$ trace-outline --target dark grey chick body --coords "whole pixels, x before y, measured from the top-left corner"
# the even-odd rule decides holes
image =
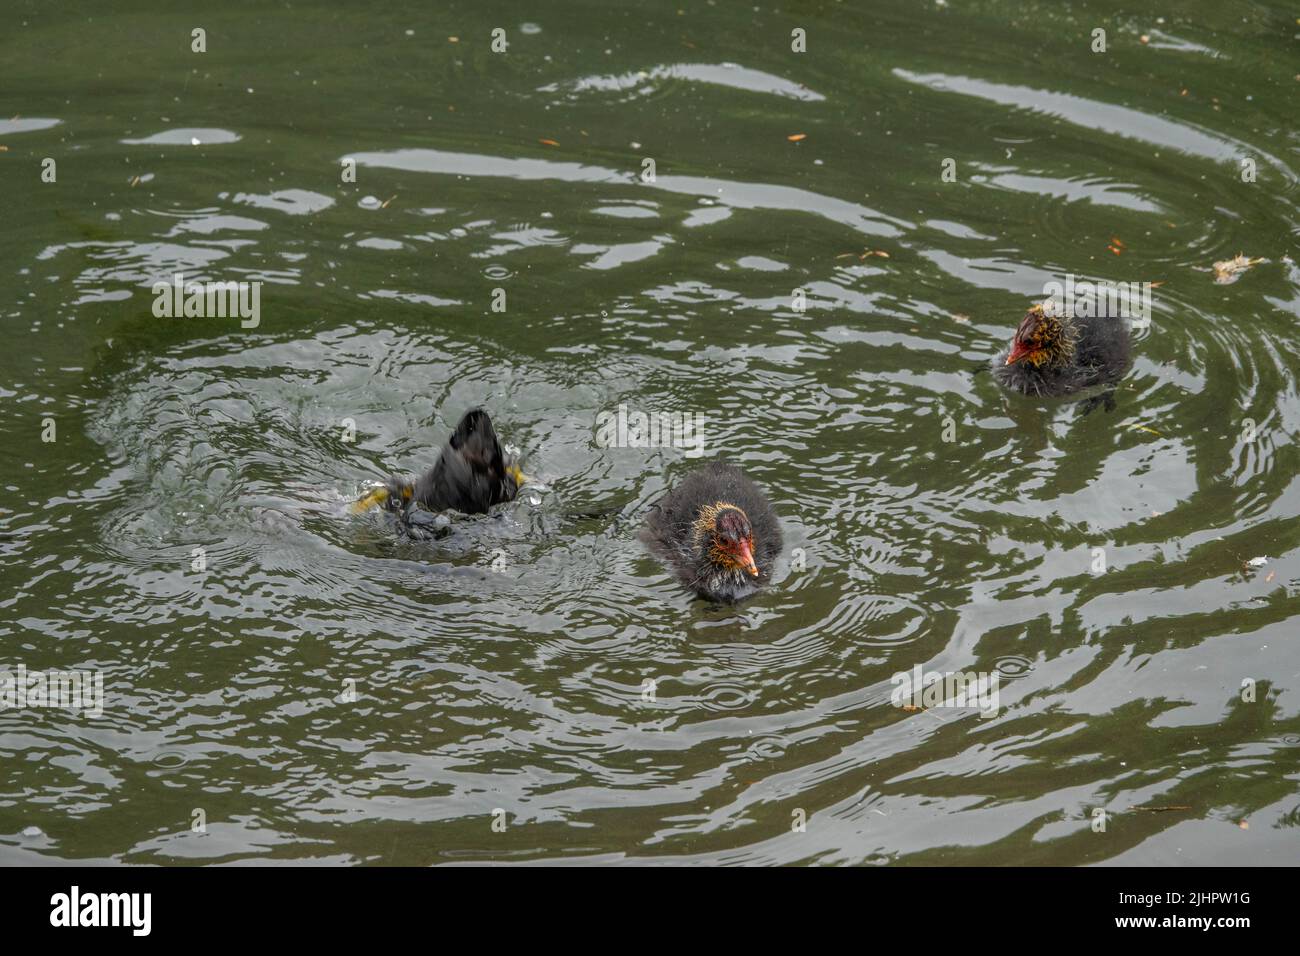
[[[639,538],[668,566],[685,586],[711,602],[734,603],[749,598],[770,582],[774,561],[782,548],[782,536],[778,519],[764,492],[734,465],[716,461],[691,473],[652,508]]]
[[[1009,347],[992,361],[993,376],[1003,387],[1036,397],[1063,397],[1099,386],[1114,386],[1123,376],[1131,364],[1129,320],[1112,316],[1073,317],[1044,316],[1041,307],[1035,307],[1026,315]]]

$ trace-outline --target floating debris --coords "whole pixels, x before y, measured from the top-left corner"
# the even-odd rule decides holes
[[[864,248],[863,252],[859,254],[850,252],[837,255],[836,259],[848,258],[856,255],[860,262],[870,257],[890,258],[889,252],[881,250],[873,250],[869,248]]]
[[[547,138],[543,138],[539,139],[540,144],[556,147],[560,145],[557,141]]]
[[[787,136],[787,140],[791,142],[797,142],[801,141],[806,138],[806,134],[802,133],[798,133]]]
[[[1158,437],[1162,437],[1161,433],[1149,427],[1136,423],[1132,423],[1127,426],[1131,430],[1135,429],[1149,433]]]
[[[1214,262],[1213,267],[1215,275],[1214,281],[1218,284],[1233,284],[1246,270],[1266,260],[1259,258],[1249,258],[1240,253],[1235,258]]]

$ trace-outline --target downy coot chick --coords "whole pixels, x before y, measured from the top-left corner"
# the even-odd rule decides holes
[[[710,601],[733,603],[749,598],[770,581],[774,559],[782,549],[782,537],[778,520],[764,492],[732,464],[717,461],[695,471],[653,507],[639,537],[671,569],[685,586]]]
[[[1067,316],[1048,311],[1040,304],[1030,308],[1018,327],[1010,346],[993,361],[994,376],[1002,386],[1035,397],[1062,397],[1096,386],[1114,385],[1128,368],[1130,360],[1130,338],[1127,319],[1108,316]],[[1107,394],[1107,409],[1114,405]]]
[[[435,514],[449,509],[468,514],[484,514],[495,504],[513,501],[525,479],[517,464],[507,459],[487,413],[479,408],[465,414],[448,440],[435,464],[417,479],[397,476],[390,477],[385,484],[359,499],[351,508],[356,513],[379,505],[398,516],[406,530],[433,524]]]

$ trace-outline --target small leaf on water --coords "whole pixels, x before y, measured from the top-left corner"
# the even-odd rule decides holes
[[[788,141],[794,142],[798,142],[806,138],[806,134],[802,133],[798,133],[787,136]]]

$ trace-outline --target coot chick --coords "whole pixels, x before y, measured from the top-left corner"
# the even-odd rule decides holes
[[[1130,362],[1130,337],[1127,319],[1109,316],[1067,316],[1048,311],[1041,304],[1031,307],[1020,323],[1009,348],[993,360],[994,376],[1001,385],[1028,395],[1042,397],[1062,397],[1096,386],[1113,385],[1125,374]],[[1108,409],[1113,406],[1109,393],[1106,397]]]
[[[749,598],[770,581],[774,559],[782,550],[782,537],[778,520],[764,492],[734,465],[716,461],[691,473],[651,509],[639,538],[672,570],[686,587],[713,602],[734,603]]]
[[[463,416],[433,466],[417,479],[398,476],[390,477],[385,484],[358,500],[351,508],[355,513],[380,505],[398,516],[406,530],[433,525],[436,513],[451,510],[469,514],[484,514],[495,504],[512,501],[525,480],[517,464],[507,459],[487,412],[474,408]]]

